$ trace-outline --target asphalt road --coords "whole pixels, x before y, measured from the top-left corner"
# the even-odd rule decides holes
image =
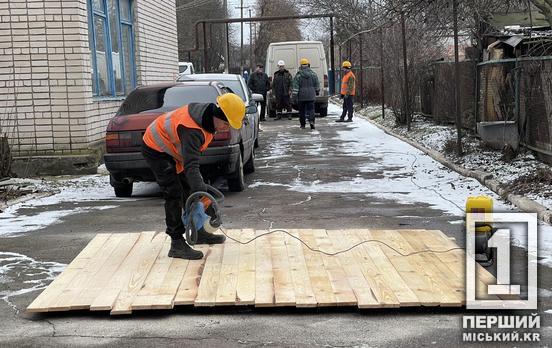
[[[116,233],[163,229],[163,203],[155,184],[140,184],[131,200],[114,199],[106,176],[99,176],[90,181],[100,186],[86,189],[97,194],[71,197],[53,204],[19,209],[12,220],[0,220],[7,229],[7,221],[22,227],[26,218],[38,227],[0,239],[0,268],[10,256],[19,260],[19,265],[0,274],[0,346],[73,346],[77,345],[140,346],[241,346],[245,345],[326,346],[456,346],[462,342],[462,315],[469,313],[462,309],[451,310],[432,308],[381,310],[332,309],[306,310],[279,309],[261,310],[253,308],[202,310],[184,307],[169,311],[138,313],[128,317],[112,318],[106,313],[79,312],[43,315],[25,314],[24,309],[40,292],[19,291],[33,284],[44,282],[58,269],[69,263],[97,232]],[[257,172],[247,177],[248,189],[240,194],[228,193],[223,209],[225,226],[231,228],[266,228],[270,225],[280,228],[321,228],[440,229],[464,245],[461,206],[469,193],[488,193],[474,181],[461,179],[422,155],[412,153],[413,149],[376,130],[364,121],[353,124],[335,124],[336,107],[331,107],[329,118],[318,120],[318,131],[300,130],[297,119],[276,121],[270,120],[262,125],[261,146],[257,152]],[[541,302],[540,306],[542,345],[549,344],[552,333],[549,323],[552,315],[543,312],[551,308],[551,268],[539,266]],[[514,248],[513,259],[521,264],[526,256],[523,249]],[[523,278],[524,267],[513,267],[514,277]]]

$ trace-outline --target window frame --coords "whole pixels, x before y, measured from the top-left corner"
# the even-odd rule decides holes
[[[122,19],[121,12],[120,0],[115,0],[117,13],[117,28],[113,28],[109,18],[108,7],[108,0],[99,0],[102,8],[101,11],[94,8],[93,0],[87,0],[88,10],[88,20],[89,36],[91,37],[92,47],[89,47],[91,55],[91,62],[93,71],[92,82],[94,85],[92,89],[94,98],[103,99],[121,99],[128,95],[132,90],[136,88],[136,72],[134,32],[133,15],[134,15],[133,6],[134,0],[128,0],[129,4],[129,11],[128,16],[130,20]],[[105,56],[108,73],[107,75],[108,79],[107,84],[109,93],[105,95],[101,95],[100,86],[100,76],[97,66],[97,44],[95,26],[97,17],[101,17],[104,22],[104,38]],[[113,55],[111,35],[112,30],[117,30],[119,55],[119,62],[121,70],[121,77],[123,90],[123,94],[117,94],[115,76],[113,69]],[[130,50],[129,55],[131,72],[125,71],[125,56],[123,50],[123,27],[130,28]],[[131,85],[130,90],[126,90],[126,74],[130,74]]]

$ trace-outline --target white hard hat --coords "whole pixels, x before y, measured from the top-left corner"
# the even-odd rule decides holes
[[[277,65],[280,66],[285,66],[285,62],[283,60],[279,60],[281,61],[278,61]]]

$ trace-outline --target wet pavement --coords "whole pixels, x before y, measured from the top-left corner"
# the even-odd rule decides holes
[[[139,183],[131,199],[115,199],[106,174],[76,178],[55,178],[54,183],[60,193],[15,207],[0,215],[0,344],[53,346],[68,345],[166,346],[311,345],[330,345],[408,346],[461,344],[463,310],[415,309],[360,311],[353,309],[290,310],[286,309],[261,310],[252,308],[205,310],[184,307],[171,311],[139,313],[129,317],[113,319],[106,313],[79,312],[62,314],[32,315],[24,313],[24,309],[47,283],[69,263],[96,233],[120,233],[164,229],[163,201],[155,184]],[[438,164],[418,151],[359,119],[353,124],[334,124],[338,108],[331,105],[330,117],[318,120],[316,131],[299,129],[298,120],[270,120],[262,125],[259,148],[256,154],[256,173],[247,176],[248,189],[241,193],[228,193],[222,181],[215,183],[227,193],[223,208],[225,226],[229,228],[310,228],[439,229],[464,246],[463,207],[468,196],[474,194],[487,194],[497,198],[497,209],[506,211],[512,208],[474,180],[464,178]],[[542,336],[552,338],[552,330],[549,325],[552,315],[543,312],[551,308],[552,282],[549,255],[541,255],[540,282]],[[513,247],[512,279],[523,278],[525,250]]]

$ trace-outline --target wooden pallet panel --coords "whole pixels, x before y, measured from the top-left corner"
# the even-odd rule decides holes
[[[199,245],[194,247],[206,254],[202,260],[185,260],[169,258],[170,240],[166,235],[152,232],[97,235],[66,269],[27,309],[31,312],[60,311],[83,309],[111,311],[111,314],[128,314],[135,310],[170,309],[177,305],[217,306],[254,305],[258,307],[278,307],[357,306],[362,309],[419,306],[437,306],[456,307],[464,304],[465,259],[463,249],[442,253],[424,252],[429,249],[443,251],[457,247],[455,243],[439,231],[411,230],[398,230],[373,231],[365,229],[328,231],[324,230],[289,230],[290,234],[246,229],[225,231],[231,237],[222,245]],[[479,266],[478,293],[485,293],[487,284],[495,283],[494,277]],[[416,253],[410,256],[401,256],[386,244],[403,254]],[[333,255],[313,251],[308,248],[321,250]]]

